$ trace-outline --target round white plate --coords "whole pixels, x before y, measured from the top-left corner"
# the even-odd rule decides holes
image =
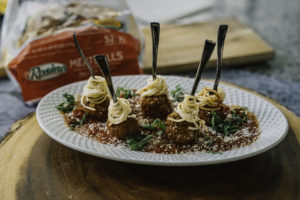
[[[276,145],[286,136],[288,129],[288,122],[282,112],[270,103],[259,97],[247,92],[221,84],[220,87],[226,92],[225,104],[245,106],[256,115],[260,124],[261,134],[257,141],[248,146],[243,147],[224,152],[222,154],[202,153],[201,152],[185,154],[161,154],[133,151],[126,147],[118,147],[111,145],[102,144],[94,140],[78,134],[74,131],[70,131],[68,127],[64,125],[64,121],[63,117],[55,107],[57,105],[64,100],[62,95],[66,92],[75,96],[82,93],[82,89],[87,81],[81,81],[58,88],[47,95],[41,100],[37,108],[37,119],[41,127],[51,138],[64,145],[78,151],[99,157],[113,160],[131,163],[153,165],[180,166],[204,165],[229,162],[253,156],[268,150]],[[141,75],[139,76],[118,76],[112,78],[115,89],[119,86],[138,89],[144,86],[149,76]],[[169,91],[173,90],[178,83],[185,91],[191,91],[193,79],[173,76],[165,76],[169,87]],[[212,82],[201,81],[198,87],[199,91],[203,86],[208,86],[212,87]]]

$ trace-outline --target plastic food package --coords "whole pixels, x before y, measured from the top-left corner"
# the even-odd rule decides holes
[[[130,11],[125,1],[117,0],[112,1],[108,0],[65,1],[54,0],[42,2],[40,1],[26,1],[10,0],[3,23],[1,48],[4,64],[8,66],[7,73],[11,79],[19,85],[21,89],[24,101],[28,103],[35,102],[52,90],[66,84],[77,81],[88,79],[90,75],[89,71],[80,55],[75,47],[73,39],[73,31],[77,33],[77,38],[81,48],[88,59],[94,70],[95,74],[101,74],[100,70],[92,56],[99,54],[106,54],[111,68],[111,75],[137,74],[141,73],[142,54],[142,37],[134,21]]]

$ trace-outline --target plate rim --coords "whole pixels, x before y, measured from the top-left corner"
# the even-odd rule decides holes
[[[88,80],[83,80],[64,85],[55,89],[42,98],[37,107],[36,112],[37,121],[44,132],[51,138],[61,144],[74,150],[90,155],[97,157],[111,160],[121,162],[136,164],[158,166],[194,166],[209,165],[226,163],[244,159],[255,156],[262,153],[267,151],[278,145],[286,136],[288,132],[289,128],[288,120],[281,110],[275,106],[275,105],[259,96],[248,91],[243,90],[240,88],[236,88],[231,85],[227,85],[226,82],[219,82],[227,87],[232,88],[236,90],[240,90],[246,93],[254,96],[265,102],[282,115],[284,120],[285,129],[283,133],[276,141],[269,145],[261,149],[245,154],[238,155],[230,158],[223,158],[211,160],[202,161],[198,161],[192,160],[188,162],[186,161],[154,161],[138,159],[135,158],[133,159],[129,157],[125,158],[114,155],[99,154],[99,153],[71,143],[69,143],[60,138],[56,137],[48,129],[42,122],[40,114],[40,108],[41,106],[47,98],[63,88],[68,87],[72,85],[82,84]],[[131,77],[148,78],[152,75],[127,75],[123,76],[113,76],[112,79],[120,78],[125,77]],[[133,151],[135,152],[141,154],[152,154],[166,156],[170,156],[183,155],[185,154],[159,154],[147,152],[143,152]],[[187,79],[191,80],[193,78],[170,75],[163,75],[161,76],[172,78]],[[94,140],[92,139],[74,132],[74,134],[78,134],[79,136],[83,137],[88,140]],[[186,154],[186,156],[190,155],[201,154],[206,152],[197,152],[194,154]],[[202,79],[207,82],[212,82],[206,79]],[[101,144],[102,145],[110,145],[108,144]],[[129,152],[133,150],[128,149]]]

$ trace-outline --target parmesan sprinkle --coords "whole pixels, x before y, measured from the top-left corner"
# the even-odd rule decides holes
[[[147,85],[136,93],[140,94],[142,97],[151,96],[155,96],[164,95],[168,94],[168,87],[164,78],[158,75],[154,81],[152,77],[150,77],[147,81]]]
[[[134,115],[128,115],[131,113],[131,109],[130,104],[128,100],[123,98],[117,98],[117,102],[115,104],[112,99],[111,101],[110,99],[110,104],[108,108],[108,120],[113,124],[119,124],[122,122],[127,120],[127,118],[133,118],[136,116]]]
[[[157,134],[157,129],[149,130],[151,129],[141,129],[140,134],[145,136],[148,135],[154,136],[143,150],[149,152],[163,154],[192,154],[195,152],[220,153],[229,150],[242,147],[242,146],[249,145],[258,139],[260,135],[259,124],[254,114],[247,110],[247,122],[240,127],[236,133],[225,136],[217,132],[210,126],[201,125],[201,129],[195,130],[197,137],[194,143],[182,145],[178,145],[170,142],[164,135]],[[81,126],[75,128],[74,131],[85,136],[96,140],[104,144],[111,145],[115,148],[128,149],[128,146],[124,140],[117,139],[110,134],[107,129],[107,123],[96,121],[91,118],[86,121],[86,123]],[[131,115],[135,115],[137,120],[140,125],[147,124],[151,124],[154,120],[149,118],[145,118],[141,113],[140,103],[141,97],[139,95],[128,100],[131,105]],[[70,113],[64,113],[64,117],[68,125],[74,121],[80,122],[82,116],[78,116],[73,112]],[[179,128],[178,124],[174,123],[171,128],[173,131]],[[230,106],[225,113],[233,109],[239,108],[236,106]],[[173,107],[177,107],[176,106],[172,100]],[[226,117],[231,117],[228,113]],[[208,111],[205,115],[209,115]]]
[[[196,94],[196,96],[199,102],[199,105],[200,109],[207,110],[219,110],[219,107],[222,103],[225,98],[225,92],[220,88],[219,87],[217,92],[214,90],[207,87],[204,87],[200,92]]]
[[[84,97],[88,101],[95,104],[100,104],[105,101],[108,97],[107,85],[105,80],[103,77],[99,76],[95,76],[95,78],[91,77],[89,78],[88,82],[89,83],[85,85],[83,89],[83,94],[81,98],[81,104],[84,108],[94,111],[97,109],[88,106],[84,104]]]

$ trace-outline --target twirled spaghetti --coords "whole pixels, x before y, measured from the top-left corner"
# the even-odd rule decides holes
[[[110,99],[110,104],[108,108],[108,120],[113,124],[119,124],[127,120],[127,118],[132,118],[136,117],[134,115],[130,115],[131,111],[131,109],[130,104],[128,100],[123,98],[117,98],[118,100],[115,104],[112,99],[111,101]]]
[[[95,76],[95,78],[91,77],[89,78],[88,82],[89,83],[85,85],[83,89],[83,93],[81,99],[81,105],[85,108],[92,111],[94,111],[97,109],[87,106],[84,102],[84,98],[88,101],[94,104],[100,104],[106,100],[109,96],[108,95],[107,86],[106,82],[104,78],[100,76]]]
[[[196,94],[196,98],[198,99],[199,103],[199,108],[205,110],[211,111],[214,110],[218,110],[220,109],[220,105],[222,104],[225,97],[225,95],[224,91],[220,88],[218,88],[218,91],[216,91],[208,87],[204,87],[200,92]]]
[[[193,130],[197,130],[201,128],[201,121],[198,116],[199,110],[199,106],[197,102],[196,101],[196,97],[194,96],[185,94],[183,102],[179,103],[175,109],[175,112],[178,113],[181,118],[182,119],[176,119],[168,117],[168,120],[175,122],[181,122],[186,121],[194,124],[196,126],[192,127],[188,127],[188,129]]]
[[[164,78],[160,76],[157,76],[155,80],[151,79],[153,78],[151,76],[147,81],[147,85],[136,93],[140,94],[142,97],[149,96],[155,96],[164,95],[168,94],[168,87]]]

